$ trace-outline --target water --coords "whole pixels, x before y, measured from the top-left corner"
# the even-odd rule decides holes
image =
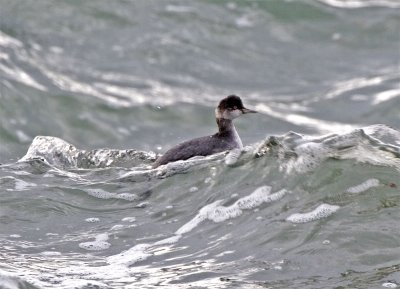
[[[395,0],[203,1],[36,1],[0,1],[0,288],[365,288],[395,288],[400,286],[399,180],[400,168],[400,33],[399,2]],[[150,167],[156,156],[180,141],[215,132],[213,109],[220,99],[232,93],[242,96],[245,105],[260,113],[238,119],[236,125],[246,147],[243,152],[236,151],[169,164],[154,170]]]

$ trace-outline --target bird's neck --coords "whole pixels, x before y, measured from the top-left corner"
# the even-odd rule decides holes
[[[221,118],[216,118],[216,121],[218,126],[219,132],[220,134],[224,133],[228,133],[231,132],[236,131],[235,127],[232,120]]]
[[[241,140],[236,130],[232,120],[222,118],[218,118],[216,119],[218,126],[219,130],[218,135],[222,137],[226,137],[230,139],[235,143],[235,147],[239,148],[243,148],[243,145]]]

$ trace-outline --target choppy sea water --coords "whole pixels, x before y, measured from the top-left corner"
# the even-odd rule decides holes
[[[400,4],[397,0],[201,1],[13,1],[0,0],[0,288],[389,288],[400,287],[400,237],[398,221],[400,217],[400,70]],[[181,161],[151,170],[151,163],[170,146],[190,138],[213,133],[216,129],[213,109],[221,98],[232,93],[242,96],[245,105],[260,113],[235,120],[246,149]]]

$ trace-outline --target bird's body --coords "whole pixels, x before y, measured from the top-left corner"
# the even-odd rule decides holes
[[[172,162],[180,160],[186,160],[195,156],[205,156],[228,150],[237,148],[241,149],[243,147],[242,142],[237,132],[233,123],[233,119],[243,114],[247,113],[256,112],[251,110],[244,108],[240,98],[236,96],[232,95],[225,98],[221,101],[216,109],[216,120],[218,125],[219,131],[212,135],[197,138],[183,142],[173,147],[155,161],[153,168]]]

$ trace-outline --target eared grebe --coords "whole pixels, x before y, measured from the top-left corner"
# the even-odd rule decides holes
[[[218,106],[215,110],[216,120],[219,130],[216,134],[197,138],[183,142],[171,148],[163,155],[158,158],[153,165],[153,168],[172,162],[179,160],[186,160],[195,156],[205,156],[220,152],[237,148],[243,148],[242,142],[236,130],[232,120],[243,114],[252,113],[256,113],[256,111],[245,108],[242,103],[241,98],[235,95],[231,95],[221,100]]]

